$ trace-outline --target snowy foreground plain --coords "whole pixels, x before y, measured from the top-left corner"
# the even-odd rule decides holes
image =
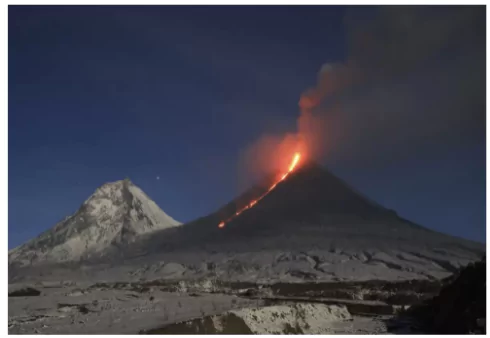
[[[361,284],[348,286],[332,285],[329,291],[325,285],[316,288],[311,286],[295,289],[294,285],[286,284],[269,287],[255,287],[250,284],[232,283],[217,286],[208,280],[200,283],[168,282],[99,283],[91,285],[71,282],[50,282],[38,283],[29,290],[26,285],[14,284],[9,287],[9,334],[127,334],[144,333],[175,334],[210,333],[275,334],[293,333],[316,334],[386,333],[391,325],[393,330],[393,317],[405,307],[393,303],[410,303],[434,293],[438,288],[437,284],[413,285],[401,286],[407,290],[397,293],[399,297],[393,297],[394,292],[384,285],[373,285],[367,288]],[[362,298],[378,298],[386,301],[366,300]],[[27,295],[29,291],[36,294],[35,290],[40,291],[39,295]],[[25,291],[16,297],[14,291]]]
[[[91,282],[93,275],[85,268],[85,277],[74,271],[70,274],[66,267],[63,271],[53,268],[52,274],[33,282],[32,276],[9,285],[9,333],[80,334],[84,333],[113,334],[147,333],[170,334],[214,333],[247,334],[286,333],[327,334],[419,332],[415,326],[400,315],[410,306],[437,295],[444,281],[436,278],[431,279],[384,281],[303,281],[298,282],[282,281],[263,283],[236,281],[223,281],[215,277],[190,278],[180,271],[180,278],[155,279],[135,278],[134,271],[128,273],[129,278],[122,282],[122,275],[112,274],[109,267],[104,279],[100,277],[101,266],[95,268],[99,282]],[[57,280],[58,271],[64,282]],[[169,263],[175,270],[177,263]],[[138,271],[137,276],[142,276],[142,272]]]

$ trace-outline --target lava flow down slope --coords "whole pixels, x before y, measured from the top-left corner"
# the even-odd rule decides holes
[[[483,244],[432,231],[398,216],[396,212],[385,208],[357,192],[336,176],[314,162],[301,160],[293,170],[289,170],[285,178],[281,179],[284,173],[273,175],[213,213],[177,228],[158,232],[137,244],[139,256],[143,253],[145,263],[171,261],[179,264],[182,275],[190,276],[211,274],[225,279],[254,280],[260,279],[271,280],[311,279],[316,280],[360,280],[381,279],[386,280],[440,278],[450,275],[460,267],[479,259],[486,249]]]
[[[298,152],[294,154],[294,155],[290,165],[287,172],[280,176],[280,178],[275,180],[265,192],[261,195],[251,200],[251,202],[247,204],[243,207],[235,212],[231,217],[226,220],[219,223],[218,226],[219,228],[223,228],[226,224],[243,213],[245,211],[252,208],[273,190],[274,190],[277,185],[286,179],[289,175],[297,166],[301,158],[301,154]]]

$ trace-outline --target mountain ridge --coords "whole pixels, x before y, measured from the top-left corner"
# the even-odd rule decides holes
[[[44,261],[55,262],[78,261],[96,255],[101,255],[106,251],[123,244],[135,241],[139,237],[144,234],[171,227],[179,226],[181,224],[165,213],[139,188],[127,179],[106,183],[96,189],[74,214],[68,216],[38,236],[13,249],[9,250],[9,263],[27,265]]]

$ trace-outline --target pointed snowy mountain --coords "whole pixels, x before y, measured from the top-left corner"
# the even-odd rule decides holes
[[[169,216],[139,188],[128,179],[105,184],[97,189],[82,205],[78,211],[57,224],[52,228],[26,243],[14,249],[9,251],[9,263],[21,266],[43,262],[48,263],[77,261],[100,256],[109,250],[113,252],[126,245],[137,240],[140,236],[160,230],[178,226],[181,224]]]

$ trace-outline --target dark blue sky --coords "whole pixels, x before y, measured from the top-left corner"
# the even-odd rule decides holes
[[[298,100],[304,90],[314,85],[321,65],[327,62],[345,62],[350,54],[346,9],[341,7],[99,7],[9,6],[9,249],[40,233],[75,211],[94,190],[103,183],[128,177],[154,199],[163,210],[178,220],[185,222],[213,211],[237,195],[243,187],[238,168],[241,152],[263,134],[295,131],[299,113]],[[485,100],[474,109],[484,109],[467,121],[463,118],[465,111],[452,115],[451,124],[439,119],[439,125],[470,125],[467,129],[448,128],[437,142],[429,138],[432,126],[419,142],[396,151],[381,151],[374,157],[363,151],[343,152],[342,148],[324,161],[330,169],[364,193],[407,218],[433,229],[480,241],[485,241]],[[391,144],[388,133],[383,144]],[[443,97],[452,91],[441,89]],[[484,127],[473,132],[476,124]]]

